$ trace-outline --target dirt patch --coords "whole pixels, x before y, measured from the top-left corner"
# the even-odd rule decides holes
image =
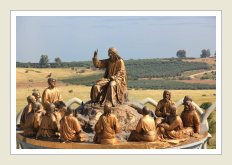
[[[48,87],[48,83],[46,82],[32,82],[28,83],[16,83],[16,88],[28,88],[43,87]],[[57,82],[56,85],[57,87],[64,86],[68,86],[68,84],[64,83]]]
[[[194,80],[176,80],[176,81],[188,83],[193,83],[206,84],[216,84],[216,80],[202,80],[196,79]]]
[[[215,64],[216,66],[216,57],[211,57],[213,58],[204,58],[190,59],[183,60],[183,61],[194,62],[203,62],[209,64]]]

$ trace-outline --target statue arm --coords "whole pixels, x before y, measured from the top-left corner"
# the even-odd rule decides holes
[[[101,125],[101,121],[100,123],[101,118],[101,116],[95,126],[95,131],[98,135],[99,134],[102,132]]]
[[[137,123],[136,132],[139,133],[142,131],[142,119],[140,119],[138,125]]]
[[[164,114],[160,111],[161,107],[161,103],[159,102],[156,108],[155,115],[158,117],[162,117],[162,114]]]
[[[179,121],[178,117],[177,119],[175,119],[169,126],[166,122],[163,127],[164,127],[165,130],[170,131],[174,130],[177,126],[179,126],[180,121]]]
[[[195,129],[195,133],[199,133],[200,135],[200,118],[196,112],[195,111],[194,119]]]
[[[115,116],[116,122],[116,126],[115,131],[116,133],[120,133],[120,123],[118,122],[116,117]]]
[[[80,124],[76,118],[74,120],[74,126],[76,133],[80,133],[81,131],[81,129]]]
[[[92,60],[94,67],[99,68],[107,68],[108,63],[108,59],[104,60],[100,60],[97,58],[92,58]]]
[[[53,114],[52,119],[52,129],[58,131],[60,130],[60,123],[57,122],[55,116]]]

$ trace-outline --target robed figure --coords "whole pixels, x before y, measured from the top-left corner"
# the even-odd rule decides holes
[[[136,130],[132,130],[132,131],[128,139],[128,141],[146,141],[151,142],[156,140],[156,127],[155,123],[154,118],[149,115],[149,108],[145,106],[143,109],[143,117],[140,119],[138,124],[137,125]]]
[[[106,103],[104,107],[104,114],[100,116],[99,120],[98,121],[95,126],[95,130],[96,134],[95,133],[94,141],[95,143],[108,144],[115,144],[119,141],[118,140],[116,137],[116,133],[119,133],[120,131],[120,124],[117,120],[116,116],[112,114],[111,113],[111,106],[113,106],[109,103]]]
[[[104,78],[99,80],[94,84],[93,84],[90,95],[92,101],[96,103],[104,104],[107,101],[111,103],[113,107],[117,105],[118,104],[122,103],[127,100],[128,96],[127,86],[126,82],[126,78],[124,61],[116,52],[116,48],[112,47],[114,48],[109,48],[108,53],[109,59],[101,60],[100,61],[97,57],[98,51],[94,51],[94,56],[92,60],[94,67],[99,68],[106,68],[105,75],[104,73]]]

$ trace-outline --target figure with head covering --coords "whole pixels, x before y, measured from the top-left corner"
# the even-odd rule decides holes
[[[54,114],[55,109],[55,105],[53,104],[48,104],[47,107],[45,116],[42,119],[41,124],[39,128],[39,131],[37,133],[36,138],[54,138],[58,137],[59,133],[58,133],[60,129],[60,121],[57,121],[57,120]]]
[[[157,135],[158,139],[179,139],[184,138],[183,128],[183,124],[181,118],[177,115],[176,114],[176,106],[172,104],[169,108],[170,110],[170,115],[166,117],[162,123],[158,125],[157,126]]]
[[[24,130],[24,135],[27,136],[36,136],[36,134],[38,131],[41,121],[42,118],[44,114],[44,111],[42,106],[40,102],[33,102],[32,105],[32,111],[27,114],[26,119]]]
[[[56,108],[58,108],[59,109],[55,111],[59,111],[61,113],[61,117],[63,117],[64,114],[67,109],[65,103],[64,103],[61,95],[59,90],[56,87],[56,80],[54,78],[50,78],[49,77],[48,82],[49,87],[45,89],[42,95],[42,106],[43,104],[45,111],[48,108],[49,104],[55,104]]]
[[[163,93],[163,99],[159,101],[156,107],[155,115],[157,116],[156,121],[156,125],[157,125],[162,122],[162,121],[166,116],[170,115],[170,110],[169,108],[171,104],[175,104],[176,103],[172,101],[171,98],[171,92],[167,90],[166,89]]]
[[[95,129],[96,133],[94,138],[94,142],[96,143],[105,144],[116,144],[118,141],[115,134],[120,132],[120,124],[117,120],[116,116],[112,114],[111,113],[111,107],[112,107],[111,103],[106,102],[104,106],[104,114],[100,116],[99,120],[98,121],[95,126]]]
[[[193,104],[192,106],[192,97],[190,96],[185,96],[184,101],[184,110],[181,114],[181,118],[183,122],[184,128],[184,132],[189,135],[194,134],[192,133],[196,133],[200,134],[200,118],[196,111],[195,107],[194,106]]]
[[[137,123],[136,132],[134,129],[131,133],[128,139],[128,141],[146,141],[151,142],[156,140],[156,128],[154,119],[149,115],[149,108],[146,106],[144,106],[143,109],[143,117],[140,119],[138,125]]]
[[[101,60],[97,59],[98,50],[94,52],[94,56],[92,60],[93,64],[96,68],[106,68],[105,75],[104,73],[104,78],[99,80],[94,84],[93,84],[90,95],[92,101],[96,103],[104,104],[105,102],[109,102],[113,105],[111,106],[116,106],[117,104],[122,103],[127,100],[128,96],[126,80],[125,77],[126,77],[125,70],[124,60],[122,59],[116,51],[116,47],[113,47],[108,49],[108,53],[109,59]]]
[[[34,96],[28,96],[27,99],[28,104],[24,109],[21,116],[20,121],[20,129],[23,130],[25,126],[26,118],[27,115],[30,111],[31,113],[32,107],[32,103],[35,102],[36,102],[36,100]]]
[[[77,142],[88,141],[88,135],[81,130],[81,128],[80,124],[77,119],[73,115],[74,110],[69,106],[65,115],[61,120],[60,129],[60,140],[63,142],[67,142],[72,141]]]

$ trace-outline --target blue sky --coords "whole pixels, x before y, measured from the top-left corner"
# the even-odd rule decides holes
[[[209,17],[204,16],[200,17],[191,16],[172,16],[174,17],[160,16],[143,17],[133,16],[125,16],[121,17],[117,16],[96,16],[98,17],[76,16],[71,17],[69,16],[48,16],[44,17],[40,16],[17,16],[16,21],[16,61],[23,62],[39,62],[40,56],[43,55],[48,55],[49,59],[49,62],[54,62],[55,57],[60,57],[64,62],[79,61],[91,61],[94,50],[99,49],[100,53],[99,55],[100,59],[108,58],[107,53],[109,47],[116,47],[122,58],[126,59],[140,59],[176,57],[176,52],[181,49],[186,50],[187,57],[200,57],[201,51],[203,49],[210,49],[212,56],[216,49],[216,17],[213,16]]]

